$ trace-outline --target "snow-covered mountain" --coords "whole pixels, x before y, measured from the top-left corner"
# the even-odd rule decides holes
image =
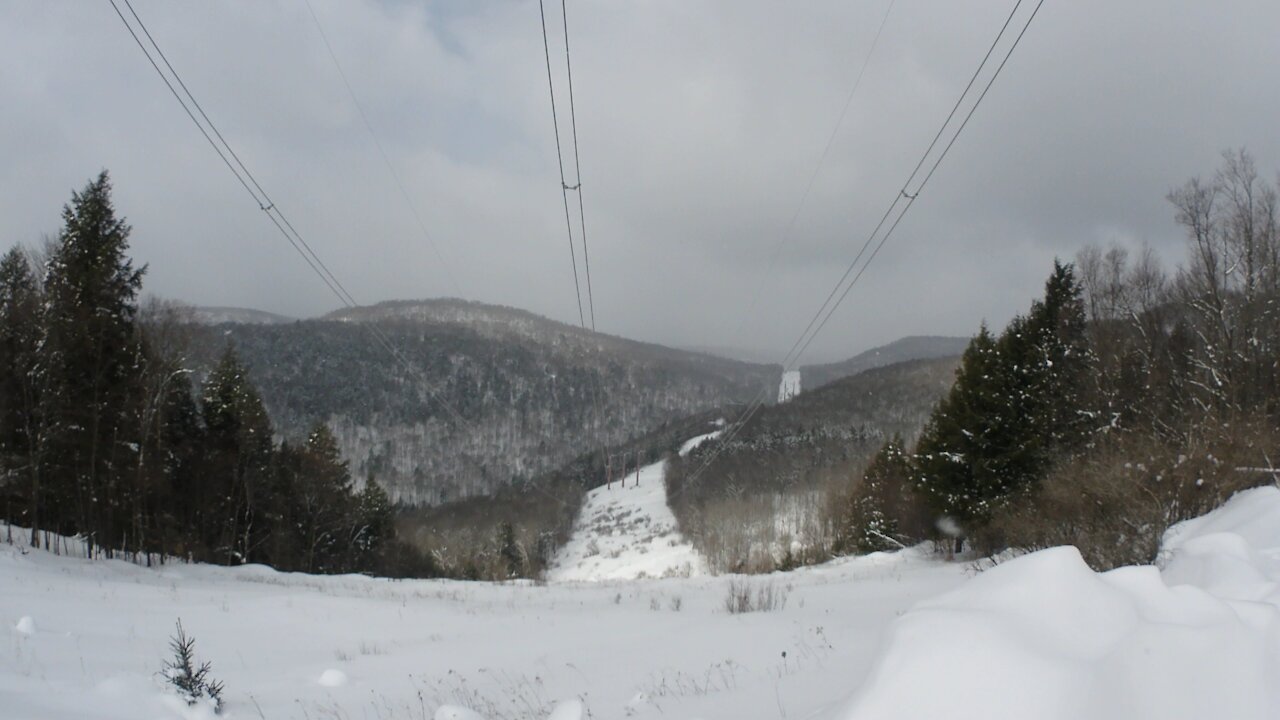
[[[745,401],[778,382],[780,367],[740,362],[584,330],[516,309],[450,299],[387,303],[333,313],[321,319],[282,324],[225,324],[197,335],[194,352],[197,365],[208,369],[229,342],[234,344],[261,393],[279,433],[298,438],[319,421],[332,427],[359,483],[372,474],[400,501],[426,504],[481,494],[559,467],[589,448],[626,442],[668,422],[727,404]],[[382,345],[384,338],[395,350],[395,356]]]
[[[199,306],[185,309],[187,316],[193,322],[205,325],[216,325],[229,323],[244,324],[280,324],[294,322],[294,318],[255,309],[231,307]]]

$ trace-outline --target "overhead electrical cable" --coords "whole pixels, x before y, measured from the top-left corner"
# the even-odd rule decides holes
[[[594,332],[596,326],[587,234],[585,223],[585,216],[583,196],[583,187],[574,97],[572,69],[570,55],[566,0],[562,0],[562,14],[565,42],[565,59],[570,110],[576,183],[573,187],[578,198],[580,227],[584,258],[584,268],[588,291],[588,304],[591,326]]]
[[[428,230],[400,175],[391,161],[349,79],[310,0],[304,0],[310,15],[331,60],[360,118],[387,170],[412,216],[421,234],[431,247],[455,293],[459,298],[462,294],[453,269],[433,236]]]
[[[560,182],[568,235],[575,290],[581,325],[585,328],[586,324],[582,301],[576,257],[576,248],[573,241],[573,231],[568,198],[569,185],[566,180],[560,134],[558,126],[558,114],[556,108],[553,76],[549,52],[549,43],[545,13],[544,0],[539,0],[540,15],[550,97],[558,165],[559,165]]]
[[[551,61],[544,0],[539,0],[539,6],[551,108],[561,186],[580,323],[583,330],[588,330],[587,317],[590,321],[590,331],[594,333],[597,329],[584,206],[582,172],[576,118],[576,105],[574,95],[566,0],[561,0],[565,52],[566,84],[568,88],[575,180],[573,185],[568,184],[565,171]],[[589,315],[583,310],[568,194],[571,190],[577,194],[585,276],[587,289]],[[611,462],[603,435],[603,415],[599,398],[602,391],[600,377],[597,373],[589,387],[595,417],[594,428],[595,439],[607,473]]]
[[[132,38],[180,105],[223,162],[279,231],[341,303],[346,308],[355,308],[359,305],[342,284],[264,190],[205,112],[165,55],[129,0],[122,0],[151,48],[143,41],[115,0],[108,0]],[[397,350],[386,336],[373,322],[362,323],[374,337],[375,341],[409,372],[419,374],[432,398],[458,422],[469,427],[474,426],[439,394],[435,386]],[[172,81],[154,57],[159,57],[172,76]]]
[[[1043,5],[1045,0],[1039,0],[986,83],[943,149],[936,157],[929,171],[912,192],[908,190],[951,123],[1021,7],[1023,0],[1018,0],[958,100],[917,164],[853,260],[794,344],[782,363],[784,372],[792,368],[824,327],[886,243],[952,148],[1021,41]],[[687,489],[714,462],[763,404],[764,390],[762,390],[709,456],[687,480],[683,489]],[[896,210],[898,214],[860,268],[854,273],[859,261],[873,243],[880,230]]]

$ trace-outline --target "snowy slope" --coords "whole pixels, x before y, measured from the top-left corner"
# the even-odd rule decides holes
[[[585,499],[571,538],[555,557],[547,573],[547,579],[552,582],[618,580],[652,577],[687,577],[706,573],[706,562],[678,532],[675,518],[667,504],[663,479],[665,463],[659,462],[644,467],[611,485],[590,491]]]

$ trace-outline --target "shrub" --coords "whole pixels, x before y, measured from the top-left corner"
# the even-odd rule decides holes
[[[1273,480],[1268,474],[1250,470],[1267,464],[1268,450],[1277,446],[1277,432],[1263,423],[1213,424],[1213,435],[1188,438],[1175,444],[1158,441],[1146,435],[1130,434],[1113,438],[1087,454],[1058,465],[1035,491],[1015,497],[994,512],[990,524],[973,539],[982,553],[993,553],[1005,549],[1031,551],[1059,545],[1075,545],[1092,568],[1101,571],[1125,565],[1155,562],[1162,537],[1171,524],[1209,512],[1237,491]]]
[[[785,609],[790,588],[777,586],[774,582],[767,582],[756,586],[744,579],[734,579],[728,583],[724,606],[728,614],[738,614],[752,612],[766,612]]]

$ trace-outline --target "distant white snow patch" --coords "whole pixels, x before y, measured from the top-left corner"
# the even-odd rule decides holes
[[[682,444],[678,452],[680,456],[685,456],[700,445],[710,440],[717,438],[722,434],[723,430],[719,430],[692,438]],[[723,420],[719,420],[718,424],[723,424]]]
[[[799,370],[791,370],[783,373],[780,385],[778,399],[779,403],[785,402],[793,398],[799,394],[801,390],[801,374]]]
[[[18,621],[14,627],[15,631],[20,634],[30,636],[36,634],[36,626],[35,622],[31,616],[23,616]]]
[[[665,463],[659,462],[644,467],[609,485],[590,491],[585,500],[570,540],[557,554],[547,572],[547,579],[554,582],[620,580],[679,576],[684,577],[706,574],[706,562],[678,531],[675,517],[667,504],[664,477]]]

